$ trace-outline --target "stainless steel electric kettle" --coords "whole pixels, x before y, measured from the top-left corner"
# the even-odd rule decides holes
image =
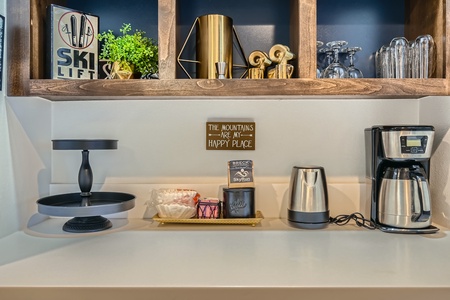
[[[328,198],[325,172],[323,167],[313,166],[298,167],[294,166],[292,170],[290,182],[289,193],[288,220],[291,226],[300,228],[313,229],[326,227],[329,221]]]
[[[424,228],[431,225],[431,213],[430,194],[427,180],[426,179],[419,168],[403,167],[387,167],[384,173],[381,182],[378,203],[378,219],[380,223],[392,227],[409,229]]]

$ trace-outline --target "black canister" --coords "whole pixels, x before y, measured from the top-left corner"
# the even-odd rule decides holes
[[[223,188],[223,195],[224,196],[223,203],[223,218],[255,218],[255,207],[254,188]]]

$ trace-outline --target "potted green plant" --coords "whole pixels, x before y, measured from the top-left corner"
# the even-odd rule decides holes
[[[120,31],[123,35],[115,36],[112,30],[105,31],[97,36],[98,40],[103,43],[100,55],[100,59],[106,59],[111,65],[111,78],[126,79],[131,78],[135,78],[137,73],[144,75],[154,74],[158,72],[158,46],[152,39],[145,36],[145,32],[140,30],[136,30],[131,34],[132,28],[130,24],[124,23]]]

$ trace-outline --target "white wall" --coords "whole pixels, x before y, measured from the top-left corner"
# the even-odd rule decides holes
[[[143,204],[148,200],[150,191],[148,187],[163,184],[204,186],[207,191],[226,183],[226,161],[233,159],[252,159],[255,163],[255,175],[263,193],[257,199],[270,216],[278,216],[285,206],[279,198],[276,205],[270,202],[274,196],[283,197],[293,165],[312,164],[324,166],[330,186],[330,205],[333,214],[359,209],[358,203],[364,192],[358,193],[363,187],[365,173],[363,128],[377,124],[430,124],[436,127],[436,149],[432,159],[432,169],[431,180],[434,220],[443,226],[448,226],[449,209],[447,184],[450,150],[448,133],[450,103],[448,97],[430,97],[417,100],[412,99],[402,100],[341,99],[263,100],[143,100],[62,102],[52,102],[38,98],[17,98],[9,97],[8,117],[18,198],[16,208],[21,227],[25,226],[30,216],[36,213],[36,200],[40,197],[57,192],[77,191],[77,175],[81,158],[80,151],[64,151],[52,150],[51,140],[66,138],[106,138],[119,140],[119,150],[91,151],[91,164],[94,171],[95,188],[106,190],[112,189],[135,193],[138,197],[137,202]],[[205,123],[212,118],[250,118],[256,122],[256,151],[205,151]],[[132,216],[143,216],[140,210]]]
[[[48,194],[78,191],[77,176],[81,158],[80,151],[52,150],[51,140],[69,138],[103,138],[119,140],[119,150],[91,151],[90,159],[94,174],[95,188],[103,190],[123,190],[137,195],[137,203],[143,204],[131,214],[142,217],[142,206],[149,198],[150,191],[148,187],[163,183],[177,185],[204,184],[205,193],[226,183],[226,163],[232,159],[252,159],[255,163],[255,179],[258,185],[257,207],[263,209],[266,216],[281,216],[286,209],[285,194],[292,166],[310,164],[320,165],[325,168],[330,188],[330,206],[332,214],[353,212],[358,209],[365,172],[363,129],[376,124],[409,124],[419,122],[419,100],[321,99],[281,100],[236,100],[230,99],[216,100],[143,100],[62,102],[52,102],[38,98],[11,98],[7,100],[11,107],[9,114],[10,130],[14,147],[14,166],[19,196],[18,207],[22,228],[37,210],[35,202],[38,198]],[[212,118],[240,118],[253,119],[256,123],[256,151],[205,151],[205,123]]]
[[[13,175],[13,165],[11,159],[11,152],[8,127],[7,112],[7,107],[5,99],[5,95],[6,83],[4,82],[6,69],[4,66],[6,59],[4,56],[2,63],[3,67],[2,77],[3,79],[2,88],[0,92],[0,208],[0,238],[16,231],[20,228],[17,205]],[[4,0],[0,0],[0,14],[4,16],[6,11],[5,2]],[[6,37],[5,39],[4,49],[7,49]],[[6,51],[4,51],[4,55],[6,55]]]
[[[14,168],[13,175],[15,186],[17,217],[20,221],[19,225],[22,229],[31,214],[29,214],[37,209],[35,203],[38,198],[49,194],[49,190],[51,157],[51,144],[50,140],[52,131],[51,124],[51,102],[42,99],[19,97],[17,98],[8,98],[7,107],[11,151],[12,153],[11,158]]]
[[[95,182],[104,182],[107,175],[127,182],[156,177],[186,177],[190,178],[219,177],[226,179],[226,163],[232,159],[253,159],[256,178],[288,176],[293,165],[312,164],[324,166],[329,177],[364,178],[364,128],[376,124],[401,123],[417,123],[419,100],[325,100],[321,99],[301,100],[188,100],[132,101],[54,102],[52,120],[53,138],[113,138],[119,140],[119,150],[91,154],[91,162],[96,171]],[[246,118],[256,121],[256,151],[205,151],[205,123],[212,118]],[[54,151],[52,163],[52,182],[76,182],[76,171],[79,165],[80,155],[69,151]]]
[[[436,140],[434,144],[435,148],[431,161],[430,183],[431,189],[432,208],[433,216],[433,221],[446,227],[450,227],[450,164],[450,101],[449,97],[428,97],[420,101],[420,122],[423,124],[427,123],[435,126],[436,130]]]

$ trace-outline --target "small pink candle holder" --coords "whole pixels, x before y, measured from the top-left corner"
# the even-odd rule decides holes
[[[216,198],[206,198],[198,201],[197,208],[197,217],[200,219],[216,219],[220,218],[221,208],[221,202]]]

